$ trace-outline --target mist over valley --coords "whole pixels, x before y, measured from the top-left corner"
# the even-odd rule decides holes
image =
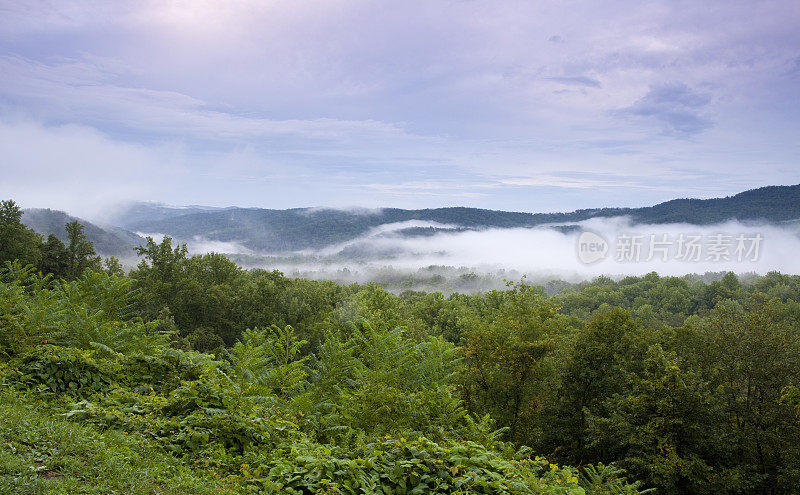
[[[280,210],[230,207],[174,206],[152,203],[123,204],[87,229],[88,238],[94,242],[100,254],[117,256],[128,268],[138,264],[132,248],[145,243],[148,235],[158,244],[168,235],[176,245],[185,244],[190,254],[223,253],[244,268],[276,269],[292,277],[333,280],[344,284],[378,282],[390,290],[463,291],[472,292],[505,287],[507,281],[526,279],[527,283],[541,284],[561,280],[573,283],[605,275],[615,278],[657,272],[663,275],[716,274],[724,272],[765,274],[770,271],[800,272],[800,260],[793,255],[800,247],[800,186],[776,186],[745,192],[731,197],[706,200],[675,200],[644,208],[610,208],[558,213],[525,213],[463,208],[445,208],[420,210],[311,208]],[[692,237],[708,240],[720,235],[728,242],[727,252],[716,258],[704,252],[692,257],[680,256],[677,239]],[[28,210],[22,220],[41,234],[63,233],[63,224],[72,217],[52,210]],[[586,231],[597,235],[609,245],[602,258],[588,263],[579,256],[579,237]],[[736,237],[760,238],[757,253],[736,253]],[[638,238],[638,252],[622,253],[615,242],[626,237]],[[661,242],[658,252],[650,253],[652,241]]]

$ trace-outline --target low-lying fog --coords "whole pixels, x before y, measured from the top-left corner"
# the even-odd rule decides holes
[[[800,273],[800,223],[788,223],[779,225],[733,222],[703,226],[683,224],[632,225],[626,217],[594,219],[568,225],[552,225],[530,228],[494,229],[468,231],[449,225],[418,221],[383,225],[352,241],[314,251],[308,250],[288,253],[264,254],[245,249],[239,243],[211,241],[196,238],[186,241],[191,253],[224,252],[241,265],[250,268],[279,269],[289,276],[336,280],[341,283],[378,281],[396,289],[410,288],[429,290],[478,290],[504,286],[504,280],[519,280],[524,274],[529,281],[540,283],[552,280],[580,281],[602,275],[618,277],[656,272],[662,275],[702,274],[707,272],[764,273],[775,270],[787,273]]]

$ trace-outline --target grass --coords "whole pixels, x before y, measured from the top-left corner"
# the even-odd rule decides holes
[[[0,393],[0,494],[221,494],[234,492],[220,480],[215,479],[212,472],[193,469],[158,449],[156,445],[143,438],[129,436],[113,430],[104,431],[71,422],[58,415],[50,414],[14,393],[8,391]]]

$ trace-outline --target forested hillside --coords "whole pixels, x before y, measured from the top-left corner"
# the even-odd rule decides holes
[[[135,247],[144,242],[143,238],[131,232],[118,227],[108,226],[101,227],[85,220],[73,217],[62,211],[47,209],[28,209],[23,211],[22,222],[39,234],[45,237],[53,235],[63,242],[68,242],[65,225],[71,222],[79,221],[84,228],[85,235],[92,243],[97,252],[106,256],[133,257]]]
[[[800,277],[773,273],[741,279],[730,273],[709,284],[698,277],[648,276],[560,285],[551,297],[543,287],[511,282],[506,289],[470,295],[412,292],[393,295],[376,284],[343,286],[332,282],[288,278],[276,271],[242,269],[220,254],[192,255],[168,238],[139,247],[139,267],[124,275],[112,261],[103,268],[77,226],[72,228],[70,270],[48,272],[42,240],[20,223],[20,211],[5,201],[0,218],[0,489],[12,493],[546,493],[550,494],[673,493],[797,493],[800,473]]]
[[[136,231],[166,234],[178,239],[189,240],[196,236],[226,242],[235,241],[256,252],[316,249],[353,239],[378,226],[415,220],[443,224],[445,229],[473,229],[530,227],[547,224],[567,224],[594,218],[629,216],[633,222],[642,224],[679,222],[701,225],[735,219],[756,221],[779,222],[800,218],[800,185],[767,187],[748,191],[730,197],[714,199],[677,199],[646,208],[609,208],[582,210],[566,213],[519,213],[459,207],[416,210],[389,208],[374,210],[299,209],[275,210],[250,208],[203,209],[199,207],[180,209],[142,203],[121,211],[115,216],[120,226]],[[408,230],[405,235],[420,235],[426,232]]]

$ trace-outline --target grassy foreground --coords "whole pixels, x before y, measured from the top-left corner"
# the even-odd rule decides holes
[[[42,408],[42,404],[26,400],[11,392],[3,392],[0,396],[0,494],[183,494],[190,493],[205,494],[236,493],[222,482],[215,479],[212,473],[190,468],[159,449],[148,440],[112,430],[101,432],[94,428],[77,424]]]

